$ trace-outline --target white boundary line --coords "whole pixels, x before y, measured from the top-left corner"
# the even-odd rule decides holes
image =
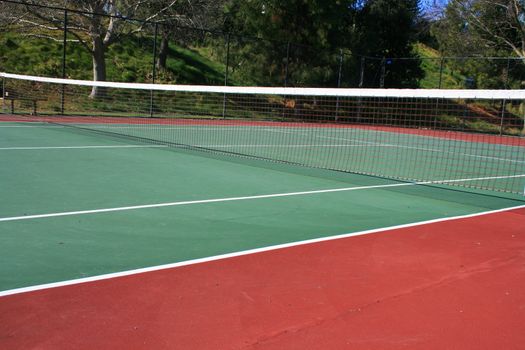
[[[155,208],[179,206],[212,203],[237,201],[296,196],[317,194],[343,192],[371,189],[375,189],[397,187],[421,185],[455,183],[473,181],[477,181],[514,178],[525,178],[525,173],[520,175],[500,176],[485,177],[462,179],[456,179],[436,181],[431,181],[411,182],[377,185],[340,188],[319,190],[258,195],[238,197],[231,197],[210,199],[186,201],[160,203],[120,207],[106,208],[76,211],[40,214],[11,217],[0,217],[0,222],[16,221],[57,217],[93,214]]]
[[[0,148],[0,151],[23,150],[45,150],[66,149],[101,149],[124,148],[165,148],[169,146],[163,145],[101,145],[97,146],[96,144],[92,146],[47,146],[37,147],[39,146],[31,147],[6,147]]]
[[[191,146],[195,147],[208,148],[237,148],[235,147],[254,148],[260,147],[269,148],[297,148],[320,147],[373,147],[391,147],[391,145],[373,145],[351,144],[291,144],[287,145],[271,144],[234,144],[230,145],[226,144],[222,145],[218,144],[216,145],[196,144]]]
[[[525,208],[525,205],[470,214],[451,217],[428,220],[414,223],[398,225],[387,227],[367,230],[320,238],[305,240],[291,243],[281,244],[231,253],[173,263],[112,273],[89,277],[26,287],[13,289],[4,291],[0,291],[0,297],[48,289],[104,280],[162,270],[193,265],[220,260],[265,252],[306,245],[371,234],[400,229],[450,221],[471,218]]]
[[[64,128],[64,126],[54,126],[42,124],[43,125],[0,125],[0,129],[7,128]],[[27,123],[29,123],[28,121]]]
[[[187,201],[160,203],[122,207],[106,208],[89,210],[65,212],[43,214],[0,218],[0,222],[11,221],[15,221],[44,218],[66,216],[93,214],[111,212],[155,208],[199,204],[223,202],[246,200],[283,197],[325,193],[349,191],[367,189],[393,187],[408,186],[415,185],[415,183],[397,183],[393,184],[355,187],[319,190],[283,193],[260,195],[211,199]]]

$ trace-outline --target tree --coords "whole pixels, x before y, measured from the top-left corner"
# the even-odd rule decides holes
[[[523,76],[523,70],[520,66],[510,65],[505,61],[482,58],[493,56],[500,57],[515,56],[525,60],[525,15],[524,2],[519,0],[452,0],[445,8],[442,17],[436,21],[433,27],[433,32],[438,40],[440,48],[444,54],[465,57],[479,56],[479,58],[466,59],[449,63],[465,75],[476,78],[479,86],[485,88],[496,88],[507,87],[510,80],[521,80]]]
[[[147,9],[148,15],[154,14],[149,18],[156,20],[160,29],[161,39],[156,65],[158,69],[166,69],[166,64],[170,41],[175,40],[181,43],[186,44],[195,39],[200,29],[207,29],[215,27],[220,21],[224,0],[193,0],[177,1],[172,4],[172,0],[160,0],[156,1],[151,1],[151,5]]]
[[[11,3],[4,2],[0,2],[0,29],[5,30],[14,25],[23,17],[23,11],[20,11],[20,7],[15,4]]]
[[[268,85],[270,76],[271,83],[281,85],[288,75],[293,85],[325,85],[334,81],[334,70],[337,66],[338,48],[344,48],[352,39],[349,34],[353,6],[359,1],[351,0],[332,1],[314,0],[256,0],[252,1],[232,0],[226,8],[225,31],[233,33],[234,39],[244,44],[236,53],[239,57],[237,65],[246,69],[253,67],[253,74]]]
[[[521,0],[450,0],[445,9],[444,14],[435,24],[433,30],[444,53],[463,56],[481,56],[462,60],[456,62],[456,68],[469,77],[476,77],[477,87],[486,88],[502,88],[517,87],[522,88],[525,74],[525,14],[525,2]],[[487,56],[497,56],[502,57],[513,56],[519,59],[519,61],[486,59]],[[519,115],[523,115],[523,107],[521,103]],[[503,107],[510,105],[504,103]]]
[[[64,5],[64,1],[57,0],[36,1],[32,0],[25,2],[23,15],[19,15],[17,22],[19,27],[26,31],[39,31],[41,35],[47,35],[57,31],[61,32],[66,28],[68,33],[74,37],[92,56],[93,76],[94,81],[106,81],[106,64],[105,57],[108,47],[124,35],[143,29],[139,26],[132,27],[126,19],[133,17],[140,10],[149,6],[152,1],[130,0],[70,0],[65,2],[69,11],[67,25],[65,19],[65,11],[60,10],[60,6]],[[173,0],[157,11],[162,12],[170,8],[178,0]],[[90,95],[93,98],[97,97],[101,89],[94,87]]]
[[[478,47],[477,51],[490,49],[493,50],[505,50],[513,52],[517,56],[525,59],[525,2],[521,0],[451,0],[446,8],[444,17],[437,27],[438,34],[442,35],[441,43],[445,44],[444,35],[448,35],[448,39],[455,37],[463,39],[469,37],[469,42]]]
[[[233,0],[227,8],[226,23],[226,30],[263,39],[251,42],[250,52],[257,52],[253,59],[245,62],[245,66],[256,65],[261,76],[276,75],[268,70],[278,67],[289,67],[288,71],[281,70],[279,79],[284,73],[293,76],[296,83],[306,85],[334,85],[337,77],[340,48],[345,51],[345,67],[346,77],[355,81],[358,74],[360,61],[358,55],[375,56],[380,63],[382,57],[401,57],[416,58],[411,48],[416,38],[416,22],[419,14],[417,0],[343,0],[335,1],[313,0],[289,0],[285,1],[269,0]],[[388,86],[415,86],[422,73],[418,62],[415,58],[411,64],[396,64],[389,69]],[[289,63],[283,60],[289,56]],[[287,47],[286,42],[292,43]]]
[[[360,30],[359,40],[354,50],[362,55],[383,58],[376,61],[376,75],[385,80],[380,84],[385,87],[417,87],[419,79],[424,75],[420,66],[420,62],[413,48],[417,38],[419,11],[418,0],[367,0],[357,15],[357,25]],[[365,80],[365,86],[377,86],[377,82],[369,78]],[[404,58],[399,61],[395,58]]]

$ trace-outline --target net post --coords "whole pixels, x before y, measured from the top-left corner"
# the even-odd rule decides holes
[[[157,52],[158,30],[158,22],[155,22],[154,29],[154,33],[153,54],[152,75],[152,83],[156,83],[156,70]],[[150,92],[150,112],[149,114],[150,118],[153,117],[154,111],[154,93],[152,89]]]
[[[67,41],[68,19],[68,11],[66,8],[64,11],[64,20],[63,37],[63,41],[62,64],[62,79],[66,79],[66,57]],[[61,89],[61,105],[60,112],[61,110],[61,115],[64,115],[65,99],[65,86],[66,85],[62,84]]]
[[[342,73],[344,60],[344,56],[343,49],[340,49],[339,58],[339,68],[338,75],[337,88],[341,88],[342,77]],[[339,110],[340,98],[341,97],[337,96],[336,101],[335,120],[337,122],[339,118],[339,114],[338,116]]]
[[[5,77],[2,77],[2,114],[6,114],[5,97]]]
[[[226,39],[226,60],[224,76],[224,86],[228,85],[229,74],[230,54],[230,49],[231,37],[230,33],[228,33]],[[227,97],[226,93],[224,93],[223,95],[223,99],[222,118],[225,119],[226,117]]]
[[[522,110],[522,115],[523,123],[521,133],[519,135],[520,138],[525,138],[525,101],[523,100],[519,102]]]

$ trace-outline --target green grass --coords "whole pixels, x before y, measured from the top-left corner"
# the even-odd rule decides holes
[[[58,77],[62,76],[62,56],[63,50],[62,43],[51,39],[22,36],[12,33],[7,33],[0,38],[0,71],[43,76]],[[137,82],[151,82],[153,67],[153,41],[151,37],[128,37],[110,46],[106,54],[107,76],[108,81]],[[215,62],[201,54],[195,49],[186,49],[173,44],[170,47],[166,70],[158,72],[156,81],[184,84],[224,84],[224,65],[219,62]],[[66,73],[68,78],[81,79],[92,79],[92,62],[90,54],[80,43],[71,41],[67,44],[66,59]]]
[[[420,82],[420,87],[431,89],[440,87],[446,89],[465,88],[464,84],[466,77],[450,68],[444,60],[443,63],[443,69],[441,72],[441,56],[438,51],[429,47],[421,43],[416,44],[416,51],[422,59],[422,67],[425,73],[425,77]]]

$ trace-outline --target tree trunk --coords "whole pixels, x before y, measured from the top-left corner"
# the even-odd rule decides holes
[[[105,50],[105,46],[102,39],[99,37],[95,37],[93,40],[93,49],[92,53],[93,65],[93,81],[106,81],[106,73]],[[93,87],[89,98],[95,98],[100,97],[103,93],[103,88],[97,87]]]
[[[166,68],[167,59],[169,46],[169,33],[163,31],[161,44],[160,46],[156,64],[158,70],[165,70]]]

